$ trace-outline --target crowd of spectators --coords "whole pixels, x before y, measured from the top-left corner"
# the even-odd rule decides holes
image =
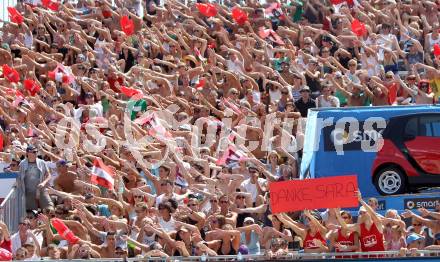
[[[268,189],[271,182],[297,180],[302,151],[291,150],[304,141],[303,124],[310,107],[393,106],[436,103],[440,96],[440,0],[361,0],[333,1],[310,0],[222,1],[211,3],[171,0],[79,0],[75,1],[23,0],[10,9],[11,21],[4,21],[0,31],[0,148],[4,171],[18,173],[17,186],[24,199],[26,216],[20,219],[18,232],[9,232],[5,223],[0,223],[0,248],[10,251],[15,260],[64,259],[236,255],[242,254],[282,256],[295,249],[310,253],[396,250],[402,255],[416,255],[417,250],[440,248],[440,206],[433,212],[423,209],[416,213],[388,210],[383,217],[376,212],[378,201],[371,198],[366,204],[359,195],[360,209],[356,214],[338,209],[272,214]],[[53,225],[63,223],[69,230],[61,232]]]

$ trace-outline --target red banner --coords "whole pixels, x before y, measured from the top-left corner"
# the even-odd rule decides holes
[[[350,176],[340,176],[312,179],[298,180],[279,182],[274,182],[270,183],[270,199],[272,212],[275,213],[295,211],[308,209],[308,210],[325,208],[350,207],[358,207],[358,200],[356,192],[358,190],[357,177],[355,174]]]

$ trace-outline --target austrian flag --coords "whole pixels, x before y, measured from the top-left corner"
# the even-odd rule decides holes
[[[110,190],[114,188],[114,175],[115,175],[112,169],[104,164],[101,159],[95,159],[94,161],[94,165],[91,176],[91,183],[97,185],[101,186]]]

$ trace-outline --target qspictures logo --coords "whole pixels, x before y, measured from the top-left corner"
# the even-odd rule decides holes
[[[404,199],[404,209],[416,209],[420,208],[433,209],[438,205],[440,204],[440,197],[436,197],[438,198],[416,198]]]

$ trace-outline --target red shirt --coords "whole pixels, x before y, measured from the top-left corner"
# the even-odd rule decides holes
[[[119,82],[120,85],[123,85],[124,81],[124,79],[120,77],[115,78],[111,77],[107,77],[109,78],[107,80],[111,89],[116,92],[120,92],[119,91],[115,86],[115,83],[118,82]]]
[[[12,245],[11,240],[7,241],[5,240],[0,244],[0,248],[2,248],[9,251],[10,252],[12,252]]]
[[[351,232],[348,236],[344,236],[341,231],[343,230],[339,229],[338,232],[337,238],[335,244],[338,244],[348,246],[350,247],[355,245],[355,232]],[[335,258],[357,258],[357,255],[356,257],[352,256],[341,256]],[[335,248],[335,252],[354,252],[352,251],[347,251],[339,250],[339,248]]]
[[[326,241],[322,236],[319,231],[317,232],[316,232],[314,236],[311,235],[310,230],[308,230],[306,236],[304,240],[304,249],[315,249],[319,248],[319,247],[315,245],[313,240],[316,239],[322,242],[324,246],[325,244],[326,246]]]
[[[364,223],[363,223],[361,224],[360,225],[360,236],[361,248],[362,252],[377,251],[385,251],[384,242],[384,238],[383,233],[379,232],[379,231],[374,223],[373,223],[371,227],[368,231]]]

